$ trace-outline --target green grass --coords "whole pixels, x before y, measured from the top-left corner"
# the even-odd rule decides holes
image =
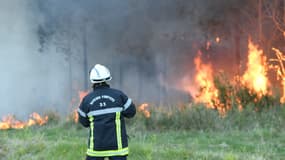
[[[213,106],[232,106],[227,108],[227,113],[221,116],[217,110],[208,109],[202,104],[187,104],[169,107],[162,107],[150,106],[151,118],[145,118],[143,113],[139,112],[135,118],[126,121],[129,135],[129,145],[130,151],[129,160],[285,160],[285,104],[280,104],[278,96],[264,95],[261,97],[244,86],[236,86],[221,78],[215,79],[215,84],[219,92],[219,102]],[[62,122],[59,115],[51,111],[46,113],[49,117],[49,123],[41,127],[33,127],[20,130],[13,130],[0,131],[0,160],[84,160],[87,145],[88,129],[82,128],[79,124],[75,124],[71,122]],[[238,108],[241,104],[243,107],[242,113]]]
[[[145,118],[142,113],[138,113],[135,118],[127,121],[127,127],[129,135],[129,145],[130,151],[129,160],[245,160],[281,160],[285,159],[285,107],[278,107],[256,112],[249,107],[241,112],[235,111],[228,112],[226,116],[221,117],[216,111],[198,105],[193,107],[183,107],[179,109],[165,110],[158,108],[151,108],[151,118]],[[58,118],[51,118],[49,123],[45,126],[37,127],[37,126],[20,130],[12,130],[0,131],[0,160],[81,160],[85,159],[85,153],[87,145],[88,129],[82,127],[78,124],[60,121]],[[52,112],[48,115],[52,117]]]
[[[269,159],[274,160],[284,159],[285,155],[285,131],[275,129],[253,128],[249,130],[210,131],[196,130],[197,131],[183,130],[165,130],[161,132],[154,130],[137,130],[134,126],[129,127],[130,145],[130,151],[129,160],[171,160],[175,159],[180,160],[242,160],[265,160]],[[0,159],[15,160],[83,160],[85,156],[88,130],[68,123],[62,124],[51,124],[41,127],[35,127],[22,130],[16,130],[0,131]]]

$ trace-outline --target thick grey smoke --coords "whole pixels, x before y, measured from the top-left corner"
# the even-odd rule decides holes
[[[192,76],[194,69],[193,60],[197,50],[216,32],[211,32],[204,28],[203,20],[213,16],[224,20],[223,8],[231,8],[231,5],[237,5],[239,1],[221,1],[216,4],[209,0],[164,0],[152,1],[144,0],[140,1],[128,0],[121,1],[115,0],[102,1],[98,0],[34,0],[29,2],[20,0],[1,0],[0,5],[0,17],[1,25],[0,30],[1,36],[0,41],[1,51],[1,97],[0,116],[9,113],[20,115],[25,115],[33,111],[57,110],[62,113],[70,112],[72,102],[77,96],[78,91],[83,90],[85,81],[84,52],[87,52],[87,68],[91,68],[94,64],[99,63],[107,65],[111,70],[113,77],[111,84],[115,87],[123,90],[138,103],[147,102],[158,104],[175,104],[179,102],[186,102],[190,100],[189,94],[177,89],[177,85],[186,74]],[[218,15],[209,14],[213,12]]]
[[[43,16],[45,21],[42,25],[42,35],[48,35],[43,38],[42,48],[51,47],[50,42],[60,43],[64,43],[64,51],[69,52],[70,58],[77,57],[78,64],[71,63],[73,67],[72,73],[80,73],[78,79],[73,79],[77,82],[81,82],[84,78],[82,63],[84,47],[86,48],[88,55],[88,68],[97,63],[101,63],[110,67],[113,74],[112,86],[122,89],[138,102],[148,102],[169,104],[174,104],[178,101],[189,101],[188,94],[175,89],[175,85],[168,82],[169,77],[172,77],[174,72],[177,77],[176,84],[183,73],[181,69],[181,62],[188,58],[191,62],[192,50],[192,41],[198,38],[199,31],[195,27],[195,22],[193,10],[196,7],[194,1],[182,1],[178,2],[168,1],[159,2],[141,1],[83,1],[78,2],[49,0],[39,3],[40,11]],[[86,44],[84,44],[84,38],[86,38]],[[186,53],[190,56],[185,57]]]
[[[64,55],[54,54],[50,50],[51,54],[43,54],[39,53],[39,48],[38,27],[42,21],[42,17],[39,17],[38,11],[35,4],[30,1],[14,0],[10,1],[6,0],[2,0],[0,3],[0,19],[1,23],[0,32],[0,49],[1,61],[0,65],[1,75],[0,83],[1,87],[0,95],[1,99],[0,110],[0,117],[9,114],[14,114],[21,117],[27,117],[32,111],[41,112],[48,110],[58,110],[63,113],[67,111],[70,104],[69,88],[66,84],[67,75],[66,72],[67,64],[64,59]]]
[[[0,19],[1,23],[0,32],[1,37],[0,40],[0,49],[1,61],[0,66],[1,78],[0,82],[1,88],[0,95],[1,99],[0,110],[0,116],[9,113],[14,113],[22,116],[33,109],[40,110],[35,107],[43,107],[47,105],[47,100],[45,97],[45,87],[44,83],[45,79],[45,74],[41,74],[47,69],[40,64],[44,60],[37,54],[38,42],[36,31],[37,25],[33,20],[34,13],[27,9],[29,5],[26,1],[16,0],[11,1],[1,1]]]

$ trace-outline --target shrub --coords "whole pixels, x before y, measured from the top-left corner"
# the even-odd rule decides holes
[[[250,108],[256,111],[261,111],[266,108],[270,108],[273,106],[280,105],[279,102],[279,95],[274,96],[270,94],[258,93],[252,90],[238,81],[237,81],[233,83],[228,80],[225,75],[221,74],[217,76],[216,75],[214,82],[216,89],[217,87],[218,93],[218,100],[213,100],[214,102],[217,101],[220,103],[216,104],[220,106],[215,106],[216,108],[220,107],[224,107],[224,110],[239,109],[239,107],[245,108],[246,107],[252,107]]]
[[[183,108],[171,107],[171,109],[161,108],[152,106],[150,110],[151,115],[148,119],[139,111],[135,118],[131,120],[127,120],[128,125],[130,125],[132,129],[139,130],[181,130],[235,130],[249,130],[256,127],[273,128],[279,129],[280,128],[284,128],[285,124],[285,107],[277,106],[270,108],[265,108],[262,110],[256,112],[254,103],[250,103],[241,111],[236,108],[229,110],[225,115],[221,115],[217,110],[213,109],[206,108],[204,104],[198,104],[184,105],[187,106]]]

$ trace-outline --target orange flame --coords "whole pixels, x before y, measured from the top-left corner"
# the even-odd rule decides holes
[[[79,91],[78,93],[79,99],[80,104],[83,99],[88,93],[88,91]],[[75,109],[74,109],[72,114],[73,120],[75,123],[78,123],[79,117],[77,112],[77,108]]]
[[[37,113],[35,112],[33,112],[30,116],[32,119],[29,120],[34,120],[35,122],[30,123],[31,125],[36,124],[40,125],[41,126],[47,123],[48,121],[48,116],[42,117]]]
[[[76,123],[78,123],[79,119],[78,112],[77,114],[77,109],[76,109],[74,110],[73,111],[73,121]]]
[[[204,63],[201,58],[202,52],[198,51],[196,58],[194,60],[195,68],[196,72],[194,78],[195,83],[193,84],[189,82],[184,82],[190,79],[182,79],[183,90],[188,90],[191,94],[196,96],[193,97],[195,102],[205,103],[208,108],[213,108],[217,109],[221,113],[225,113],[227,109],[231,108],[230,102],[225,104],[220,103],[219,98],[219,92],[214,83],[214,76],[213,78],[214,71],[211,63]],[[245,72],[242,77],[238,77],[243,85],[247,86],[253,92],[258,93],[258,97],[267,94],[271,94],[268,89],[270,86],[267,76],[268,65],[266,61],[266,56],[263,55],[263,51],[257,48],[259,47],[253,44],[251,40],[248,41],[248,58],[247,67]],[[216,36],[216,43],[220,42],[220,38]],[[194,89],[196,85],[200,88],[198,91]],[[283,91],[284,93],[284,97],[283,99],[285,103],[285,86]],[[284,77],[283,75],[284,81],[284,87],[285,85],[285,68],[284,71]],[[241,110],[243,106],[239,105],[239,109]],[[235,83],[235,79],[231,82]]]
[[[143,113],[146,118],[150,118],[150,111],[148,110],[149,106],[149,104],[148,103],[144,103],[142,104],[138,107],[138,111]]]
[[[283,75],[281,83],[282,87],[283,94],[281,98],[280,97],[280,102],[283,103],[285,103],[285,76]]]
[[[88,91],[79,91],[78,95],[79,93],[79,97],[80,103],[82,101],[84,97],[88,94]]]
[[[41,126],[47,123],[48,121],[48,116],[42,117],[37,113],[36,114],[35,112],[31,114],[29,119],[25,122],[17,120],[13,115],[8,115],[3,117],[1,122],[0,123],[0,130],[5,130],[13,128],[14,129],[21,129],[35,125],[39,125]]]
[[[256,92],[259,93],[260,97],[262,95],[267,94],[267,88],[269,84],[269,82],[267,78],[267,71],[266,60],[266,56],[263,55],[263,51],[259,49],[258,50],[258,46],[253,44],[254,43],[250,40],[249,40],[248,44],[249,54],[248,52],[248,57],[247,68],[241,80],[243,84],[244,84],[251,89]]]
[[[199,94],[194,97],[194,99],[196,102],[200,102],[208,104],[208,107],[213,107],[213,103],[212,101],[213,99],[217,99],[218,95],[218,90],[215,88],[214,83],[213,73],[212,66],[211,64],[203,64],[201,58],[202,53],[203,52],[199,51],[197,56],[194,60],[196,72],[195,79],[196,84],[200,87],[200,91]]]
[[[215,43],[220,43],[221,41],[220,37],[216,37],[215,41],[217,42]]]

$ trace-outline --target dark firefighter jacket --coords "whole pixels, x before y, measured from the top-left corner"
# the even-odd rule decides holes
[[[124,117],[129,118],[133,117],[136,113],[135,105],[133,104],[131,99],[126,96],[123,92],[111,88],[106,84],[94,88],[93,92],[90,93],[85,97],[83,99],[78,110],[79,118],[79,122],[85,127],[90,127],[87,155],[97,157],[121,156],[128,155],[128,143]]]

